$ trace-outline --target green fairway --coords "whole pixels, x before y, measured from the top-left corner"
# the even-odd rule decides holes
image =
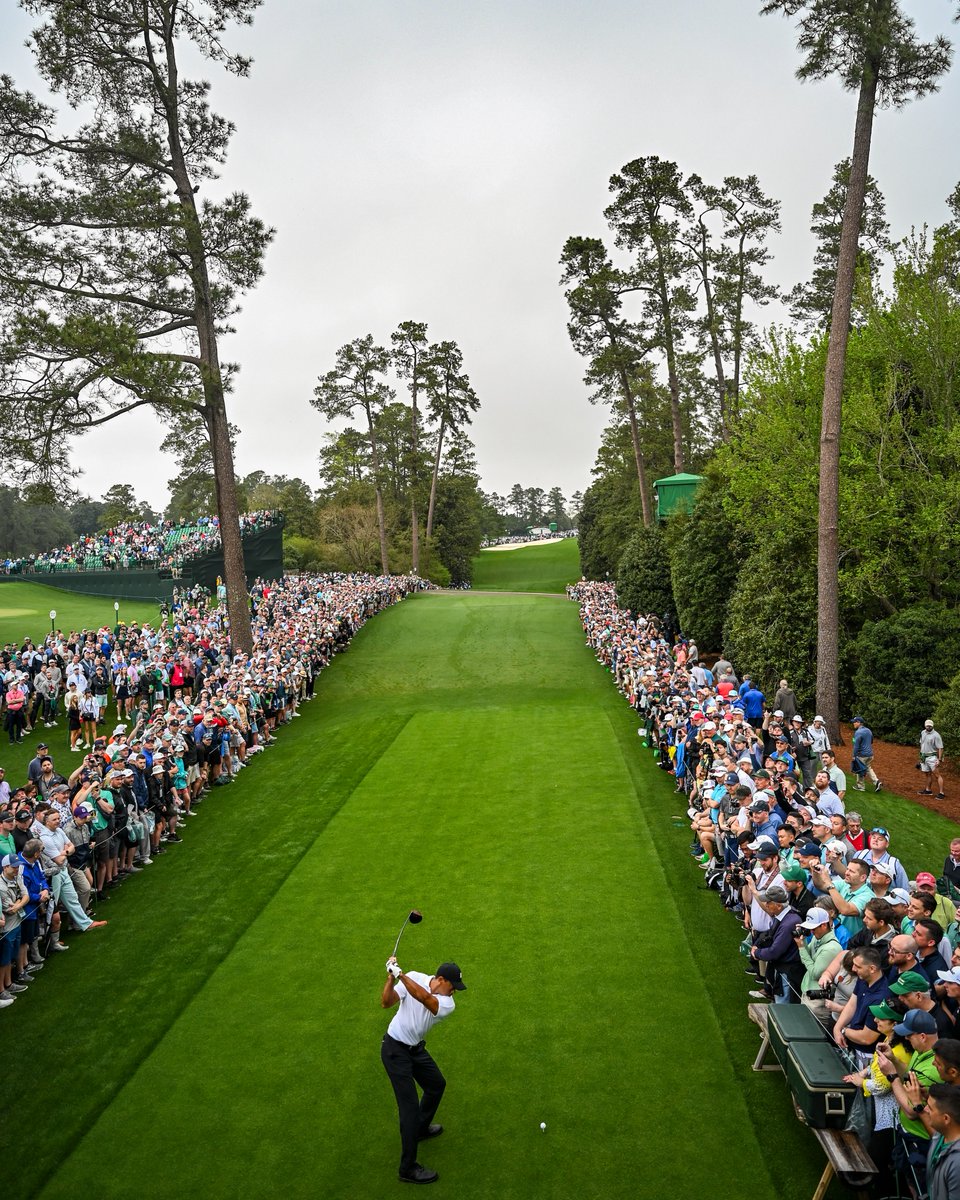
[[[579,547],[575,537],[541,545],[535,543],[511,550],[492,549],[481,551],[473,560],[473,590],[558,593],[563,593],[567,585],[576,582],[580,577]]]
[[[14,582],[0,584],[0,644],[14,642],[19,646],[27,635],[39,644],[50,630],[50,610],[56,610],[55,627],[66,632],[105,625],[112,629],[117,622],[113,599],[86,595],[35,583]],[[119,615],[122,621],[149,621],[157,626],[159,620],[157,604],[121,599]]]
[[[689,835],[669,821],[681,802],[636,736],[636,719],[582,643],[575,606],[552,598],[464,594],[414,597],[372,621],[321,677],[317,700],[233,786],[210,794],[176,846],[102,905],[108,928],[72,939],[26,996],[1,1014],[10,1077],[43,1082],[17,1089],[16,1118],[28,1129],[43,1128],[29,1159],[14,1155],[10,1188],[25,1196],[68,1197],[92,1180],[105,1197],[315,1197],[375,1198],[394,1191],[399,1145],[393,1096],[378,1054],[389,1016],[378,1007],[386,960],[406,911],[419,906],[426,919],[404,933],[400,962],[430,972],[446,957],[460,962],[468,988],[429,1044],[449,1082],[439,1116],[447,1131],[421,1157],[467,1200],[744,1195],[808,1200],[823,1166],[813,1135],[796,1122],[782,1076],[751,1072],[758,1032],[746,1019],[747,987],[737,954],[738,926],[707,891],[685,853]],[[883,815],[899,830],[916,810],[931,847],[944,845],[951,824],[884,796]],[[149,1170],[116,1160],[134,1130],[148,1135]]]

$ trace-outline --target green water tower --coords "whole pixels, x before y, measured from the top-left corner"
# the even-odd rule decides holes
[[[698,486],[702,480],[702,476],[686,473],[680,473],[654,481],[654,494],[657,521],[662,523],[680,510],[692,508]]]

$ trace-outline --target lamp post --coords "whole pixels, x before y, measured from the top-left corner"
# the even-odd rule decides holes
[[[49,613],[50,620],[51,624],[51,634],[55,633],[55,628],[56,610],[51,609]]]

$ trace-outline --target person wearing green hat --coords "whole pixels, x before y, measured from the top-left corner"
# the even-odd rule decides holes
[[[912,1052],[910,1046],[899,1036],[893,1032],[902,1015],[886,1000],[870,1006],[870,1012],[874,1019],[881,1038],[869,1063],[858,1072],[845,1076],[845,1081],[860,1084],[865,1096],[872,1096],[874,1100],[874,1127],[867,1145],[869,1155],[878,1165],[889,1162],[894,1146],[894,1131],[898,1121],[899,1106],[893,1095],[891,1084],[880,1065],[879,1046],[888,1047],[893,1058],[903,1069],[907,1068]]]
[[[940,1037],[951,1038],[955,1036],[956,1027],[951,1017],[941,1004],[936,1002],[931,992],[931,984],[929,979],[918,971],[907,971],[900,975],[890,986],[891,993],[899,997],[908,1011],[920,1011],[930,1014],[936,1023],[937,1032]]]
[[[922,1120],[925,1104],[916,1098],[916,1084],[925,1089],[943,1080],[936,1068],[934,1047],[939,1037],[935,1020],[929,1012],[913,1008],[894,1028],[893,1032],[907,1039],[913,1052],[906,1067],[895,1059],[888,1044],[878,1047],[878,1060],[899,1107],[899,1138],[895,1147],[893,1165],[899,1169],[913,1169],[919,1191],[923,1190],[926,1161],[930,1135]]]
[[[797,863],[791,863],[784,865],[784,860],[781,855],[781,867],[780,874],[789,897],[790,906],[805,920],[810,910],[816,903],[816,899],[811,891],[807,887],[807,872]]]

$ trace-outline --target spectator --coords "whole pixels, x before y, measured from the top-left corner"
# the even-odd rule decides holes
[[[893,867],[894,872],[892,878],[894,887],[906,889],[909,881],[905,870],[900,862],[889,853],[890,835],[886,827],[876,826],[869,831],[868,838],[868,848],[857,853],[857,859],[863,860],[871,867],[879,863],[885,863]]]
[[[950,843],[949,852],[944,862],[943,877],[952,887],[960,889],[960,838],[953,838]]]
[[[861,1051],[871,1049],[880,1038],[875,1017],[870,1007],[878,1005],[890,995],[890,987],[881,969],[879,952],[869,947],[862,947],[853,952],[853,972],[858,981],[850,998],[837,1018],[833,1033],[834,1039],[841,1048],[849,1046]]]
[[[826,866],[821,865],[811,871],[812,882],[832,899],[840,915],[841,923],[851,936],[863,928],[862,915],[868,901],[874,897],[867,881],[868,870],[864,861],[856,859],[847,864],[843,879],[832,879]]]
[[[830,748],[822,752],[820,757],[825,771],[829,779],[830,785],[836,792],[841,802],[845,799],[847,784],[845,775],[836,762],[835,752]]]
[[[18,965],[23,912],[29,903],[29,895],[22,878],[22,866],[17,855],[8,853],[0,859],[0,1007],[7,1007],[19,993],[25,992],[28,984],[15,981]]]
[[[861,715],[853,718],[854,735],[853,740],[853,768],[856,779],[855,788],[860,791],[865,791],[865,780],[869,779],[874,785],[874,791],[879,792],[882,786],[881,782],[876,775],[872,765],[874,756],[872,731],[866,725]]]
[[[913,1052],[906,1066],[888,1052],[880,1049],[878,1056],[881,1068],[891,1083],[893,1095],[899,1106],[899,1123],[902,1142],[892,1164],[897,1167],[912,1166],[919,1189],[924,1190],[929,1133],[916,1110],[916,1096],[911,1096],[905,1086],[915,1081],[924,1088],[942,1082],[934,1064],[934,1046],[938,1039],[935,1019],[928,1013],[917,1009],[907,1013],[900,1024],[894,1026],[894,1032],[908,1040]]]
[[[942,761],[944,748],[943,741],[939,733],[935,730],[933,719],[927,719],[924,724],[924,728],[920,736],[920,768],[924,775],[935,779],[937,784],[937,798],[941,799],[945,798],[942,770]],[[926,779],[924,788],[919,790],[918,795],[934,795],[928,785],[930,779]]]
[[[889,967],[887,976],[891,986],[900,977],[907,973],[917,973],[917,944],[911,935],[898,934],[889,940]]]

